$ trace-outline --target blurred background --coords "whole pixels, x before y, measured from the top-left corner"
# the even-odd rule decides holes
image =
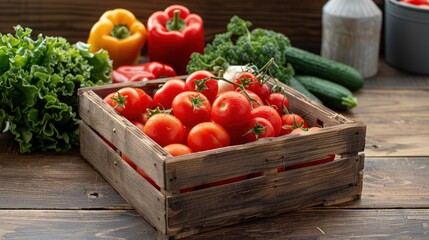
[[[117,8],[125,8],[133,12],[139,20],[146,24],[148,18],[153,12],[164,9],[171,4],[180,4],[188,7],[190,11],[201,16],[204,21],[206,42],[210,42],[214,35],[225,31],[225,27],[232,16],[236,15],[253,23],[253,27],[265,28],[284,33],[291,41],[293,46],[305,49],[315,53],[320,53],[321,41],[321,25],[322,7],[328,1],[324,0],[237,0],[231,1],[199,0],[173,1],[167,0],[163,1],[157,0],[119,0],[99,1],[77,0],[0,0],[0,33],[14,33],[13,26],[19,24],[33,29],[34,34],[43,33],[44,35],[65,37],[69,42],[86,41],[91,27],[106,10]],[[373,0],[383,12],[384,6],[384,0]],[[383,53],[383,39],[380,48]]]

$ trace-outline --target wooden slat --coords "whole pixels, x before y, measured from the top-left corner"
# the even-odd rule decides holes
[[[123,153],[127,155],[132,160],[152,178],[156,182],[158,186],[164,186],[164,163],[163,159],[168,155],[163,149],[129,121],[115,112],[113,108],[105,103],[99,96],[92,91],[85,91],[79,94],[79,114],[82,120],[92,127],[98,133],[103,136]]]
[[[319,210],[309,209],[280,215],[274,218],[260,220],[226,227],[221,230],[207,232],[182,239],[186,240],[201,239],[207,240],[268,239],[410,239],[426,239],[429,232],[429,209],[401,209],[345,210],[329,209]],[[61,211],[39,210],[0,210],[0,239],[68,239],[72,240],[81,239],[91,240],[100,239],[156,239],[156,232],[134,211]]]
[[[5,209],[87,209],[131,209],[132,207],[122,199],[112,187],[87,163],[81,159],[78,151],[74,151],[66,154],[38,154],[12,155],[0,153],[0,208]]]
[[[155,188],[132,168],[114,151],[102,140],[82,121],[80,125],[81,141],[81,153],[84,159],[86,159],[121,195],[125,199],[147,219],[152,225],[165,234],[166,229],[165,208],[166,204],[164,195]]]
[[[320,204],[326,201],[330,204],[332,200],[341,199],[350,200],[359,198],[361,192],[360,173],[363,167],[364,157],[360,156],[312,167],[268,175],[236,183],[201,190],[168,198],[168,225],[170,233],[182,232],[188,230],[193,231],[203,229],[218,228],[230,224],[244,221],[250,218],[275,215],[286,211]]]
[[[367,138],[365,151],[367,156],[429,156],[429,130],[428,126],[429,120],[429,106],[428,102],[429,96],[429,91],[421,90],[363,89],[356,93],[359,102],[358,106],[347,113],[344,113],[346,117],[367,123]]]
[[[349,153],[356,154],[364,149],[365,139],[365,126],[358,124],[343,124],[330,128],[325,128],[313,134],[298,136],[286,136],[270,139],[262,139],[256,142],[235,146],[171,158],[166,159],[166,181],[167,185],[166,189],[172,191],[180,189],[184,187],[190,187],[215,181],[257,172],[271,170],[279,167],[292,165],[318,159],[324,159],[329,153],[342,154]]]
[[[224,228],[219,231],[213,231],[204,233],[187,238],[185,240],[198,239],[222,239],[226,240],[241,239],[427,239],[429,232],[429,209],[398,209],[390,210],[378,209],[376,210],[306,210],[293,212],[281,215],[274,221],[270,220],[253,221],[245,224],[235,225]]]
[[[130,210],[97,210],[93,211],[87,210],[11,210],[0,210],[0,239],[68,239],[73,240],[84,239],[88,240],[97,239],[146,239],[148,240],[155,239],[156,232],[137,212]]]
[[[367,208],[424,208],[429,209],[429,183],[428,179],[429,167],[429,157],[415,158],[377,158],[365,157],[364,181],[361,200],[340,207]]]
[[[61,36],[66,37],[70,42],[83,41],[87,40],[91,27],[106,10],[117,8],[125,8],[130,10],[146,25],[148,17],[155,11],[162,10],[172,4],[182,4],[186,6],[193,12],[200,15],[204,19],[205,38],[207,42],[212,40],[214,35],[226,31],[226,25],[234,14],[252,22],[255,27],[271,29],[283,33],[289,37],[294,45],[316,52],[320,52],[321,26],[321,9],[326,0],[308,0],[304,2],[297,0],[282,0],[268,1],[261,5],[259,0],[214,1],[208,2],[193,0],[167,1],[147,0],[143,1],[133,0],[124,1],[120,0],[99,1],[69,0],[2,0],[0,4],[0,32],[9,33],[14,31],[12,27],[19,24],[33,28],[35,34],[43,33],[44,35]]]

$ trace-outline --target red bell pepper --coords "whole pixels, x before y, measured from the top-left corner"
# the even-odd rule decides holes
[[[154,79],[165,77],[172,77],[177,75],[174,69],[168,65],[157,62],[149,62],[141,64],[126,66],[121,66],[115,70],[112,71],[112,77],[113,83],[132,82],[141,81],[145,79],[149,80]]]
[[[194,52],[203,53],[205,43],[203,29],[203,21],[201,17],[195,14],[191,14],[189,10],[185,7],[180,5],[171,5],[163,11],[158,11],[152,14],[148,19],[148,54],[151,61],[158,61],[172,66],[176,71],[180,75],[186,74],[186,67],[190,59],[190,55]]]

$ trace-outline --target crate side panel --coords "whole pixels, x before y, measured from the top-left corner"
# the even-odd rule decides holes
[[[325,158],[329,154],[333,153],[339,155],[346,154],[357,155],[357,153],[363,151],[365,146],[365,138],[366,126],[357,124],[342,124],[334,127],[322,129],[320,131],[305,135],[286,136],[268,139],[262,139],[256,142],[203,152],[197,153],[187,156],[166,159],[166,178],[167,190],[172,191],[176,191],[185,187],[197,186],[202,184],[258,172],[271,170],[280,167],[288,166]]]
[[[157,144],[129,121],[115,112],[113,108],[109,106],[96,94],[92,91],[85,91],[80,95],[79,112],[81,119],[115,146],[123,153],[127,155],[131,159],[142,169],[156,182],[158,186],[164,186],[164,159],[168,154]]]
[[[329,163],[259,177],[239,182],[169,197],[167,198],[168,208],[168,234],[186,231],[193,229],[215,228],[224,226],[228,224],[241,222],[247,219],[261,216],[278,214],[290,210],[295,210],[304,207],[318,205],[328,201],[333,201],[333,197],[344,199],[356,199],[361,193],[360,183],[361,179],[359,174],[364,160],[362,156],[353,156]]]
[[[302,116],[307,120],[310,126],[314,126],[322,123],[324,127],[334,126],[339,124],[350,123],[355,122],[332,110],[323,105],[313,101],[305,96],[299,92],[286,85],[282,83],[278,85],[282,86],[289,101],[290,109],[291,112]]]
[[[81,143],[81,153],[84,159],[88,161],[120,194],[128,202],[155,227],[161,232],[166,233],[166,199],[164,195],[156,189],[141,176],[131,167],[113,150],[88,126],[82,121],[80,125]]]

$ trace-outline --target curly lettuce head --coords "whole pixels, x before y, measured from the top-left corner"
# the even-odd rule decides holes
[[[51,37],[39,35],[35,40],[31,38],[32,29],[15,26],[15,35],[9,34],[0,34],[0,129],[4,128],[8,121],[10,125],[10,130],[19,144],[21,153],[36,151],[66,151],[79,144],[77,89],[81,87],[91,86],[111,82],[110,73],[112,68],[112,64],[107,52],[102,50],[95,53],[89,52],[89,45],[79,42],[75,44],[68,43],[66,39],[59,37]]]

